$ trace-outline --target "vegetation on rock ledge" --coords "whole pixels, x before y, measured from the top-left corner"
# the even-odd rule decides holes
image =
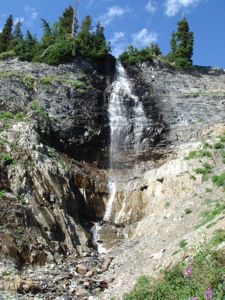
[[[179,68],[188,69],[192,67],[192,61],[193,49],[194,37],[193,32],[189,31],[189,25],[186,19],[184,18],[176,24],[179,26],[177,32],[173,32],[170,44],[171,50],[166,56],[162,56],[162,52],[157,44],[152,43],[151,47],[147,47],[143,49],[139,50],[132,45],[128,46],[126,50],[119,56],[119,60],[124,63],[130,65],[142,61],[152,60],[154,58],[160,58],[170,63]]]
[[[93,29],[91,17],[89,15],[84,18],[78,31],[77,18],[72,7],[70,5],[63,13],[61,17],[51,26],[45,19],[41,19],[42,23],[43,35],[40,41],[28,31],[26,33],[24,39],[21,29],[22,23],[19,21],[15,26],[13,31],[13,19],[12,14],[8,17],[2,31],[0,34],[0,58],[4,59],[15,54],[21,61],[43,62],[52,65],[56,65],[71,61],[73,57],[81,56],[85,59],[92,61],[106,56],[110,50],[110,44],[106,40],[104,34],[104,27],[98,22],[94,31]],[[75,21],[76,26],[73,25]]]

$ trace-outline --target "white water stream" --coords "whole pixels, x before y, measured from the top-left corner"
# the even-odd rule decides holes
[[[126,199],[131,186],[128,179],[132,177],[137,170],[135,166],[138,154],[143,151],[148,143],[147,134],[146,134],[149,124],[149,122],[145,115],[142,104],[137,96],[132,93],[132,85],[122,65],[118,62],[116,77],[112,85],[111,95],[109,101],[109,106],[108,111],[110,123],[110,169],[108,181],[109,197],[103,221],[110,223],[119,224],[125,213]],[[115,209],[115,201],[119,190],[122,191],[123,199],[119,209]],[[97,243],[99,252],[105,252],[103,245]],[[98,223],[96,232],[96,241],[101,230]]]
[[[108,184],[109,188],[109,199],[104,217],[104,220],[118,223],[120,220],[121,211],[117,213],[114,219],[111,218],[113,213],[114,206],[114,202],[118,188],[118,185],[121,185],[123,177],[119,176],[118,175],[117,169],[126,169],[126,163],[144,149],[145,145],[145,134],[149,124],[149,122],[145,115],[142,104],[137,96],[133,94],[132,85],[122,65],[118,62],[117,67],[117,75],[115,80],[112,85],[112,90],[109,102],[109,106],[108,110],[110,123],[110,165],[111,171],[110,171]],[[127,173],[131,174],[135,167],[135,161],[132,161],[132,168],[128,168]],[[122,188],[126,195],[126,189],[130,185],[125,184],[127,186]],[[122,210],[124,206],[124,203],[122,203]]]
[[[143,140],[144,132],[148,125],[148,121],[144,113],[142,105],[137,96],[133,95],[131,83],[128,78],[122,65],[118,62],[117,69],[117,76],[115,80],[112,85],[112,90],[109,102],[109,106],[108,110],[110,123],[111,136],[110,137],[110,156],[111,168],[115,168],[115,165],[117,161],[117,156],[121,150],[122,151],[134,150],[135,152],[141,150],[142,140]]]

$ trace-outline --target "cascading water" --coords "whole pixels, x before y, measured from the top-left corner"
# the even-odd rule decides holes
[[[138,158],[138,155],[142,153],[148,145],[147,132],[149,121],[145,116],[142,104],[137,96],[133,94],[131,82],[130,82],[122,65],[118,62],[117,67],[117,75],[115,80],[112,85],[112,90],[110,98],[108,111],[109,115],[111,135],[110,138],[110,168],[108,185],[109,187],[109,199],[104,218],[104,220],[119,223],[121,212],[118,212],[112,220],[114,206],[114,202],[118,188],[123,182],[126,177],[132,177],[132,173],[137,170],[135,165]],[[126,193],[126,189],[124,186],[122,191]],[[118,171],[121,169],[123,170],[122,174]],[[126,174],[124,174],[124,169],[126,169]],[[129,184],[125,186],[129,189]]]
[[[132,85],[122,65],[118,62],[116,77],[112,84],[108,110],[110,125],[110,167],[108,180],[109,196],[106,209],[103,220],[103,224],[118,224],[123,221],[124,216],[126,213],[125,211],[127,196],[131,188],[130,179],[135,176],[137,176],[138,170],[137,165],[138,157],[144,153],[149,146],[148,130],[151,122],[146,118],[142,104],[137,96],[132,93]],[[99,252],[104,252],[104,248],[102,244],[98,244],[98,240],[101,240],[102,232],[105,228],[100,229],[98,223],[97,227],[98,231],[95,234]],[[124,234],[117,226],[116,234],[120,236],[119,238],[124,238]],[[118,207],[115,207],[116,203]]]
[[[109,102],[109,106],[108,110],[110,123],[111,136],[110,137],[110,165],[111,169],[121,168],[121,155],[126,157],[124,161],[128,160],[127,154],[136,154],[145,147],[144,139],[146,131],[148,125],[148,121],[144,113],[142,105],[137,96],[132,93],[132,87],[123,67],[119,62],[117,68],[117,76],[115,81],[113,82],[111,96]]]

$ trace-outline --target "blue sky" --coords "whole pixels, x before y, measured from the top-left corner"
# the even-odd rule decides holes
[[[98,21],[105,27],[105,33],[106,39],[111,41],[112,54],[118,56],[128,45],[133,44],[138,48],[142,48],[149,45],[153,42],[158,44],[163,54],[167,54],[170,50],[170,42],[172,31],[177,31],[177,22],[181,20],[183,16],[187,18],[190,28],[194,33],[194,46],[193,63],[197,65],[208,66],[212,66],[225,68],[225,0],[79,0],[78,9],[79,24],[87,14],[91,15],[94,27]],[[0,31],[4,25],[7,17],[12,13],[15,24],[20,19],[22,22],[22,28],[24,32],[28,29],[40,39],[42,32],[40,18],[43,18],[51,24],[58,19],[69,5],[74,5],[74,0],[0,0]]]

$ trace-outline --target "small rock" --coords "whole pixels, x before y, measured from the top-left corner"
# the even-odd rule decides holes
[[[81,265],[77,265],[75,269],[76,272],[80,275],[85,275],[87,272],[88,271],[86,267]]]
[[[92,277],[92,276],[97,274],[97,271],[95,270],[91,270],[87,272],[86,275],[88,277]]]
[[[84,282],[83,287],[84,285],[85,290],[86,288],[87,290],[90,285],[89,282]]]
[[[81,295],[85,295],[87,293],[86,290],[82,289],[80,289],[76,291],[76,295],[81,296]]]

